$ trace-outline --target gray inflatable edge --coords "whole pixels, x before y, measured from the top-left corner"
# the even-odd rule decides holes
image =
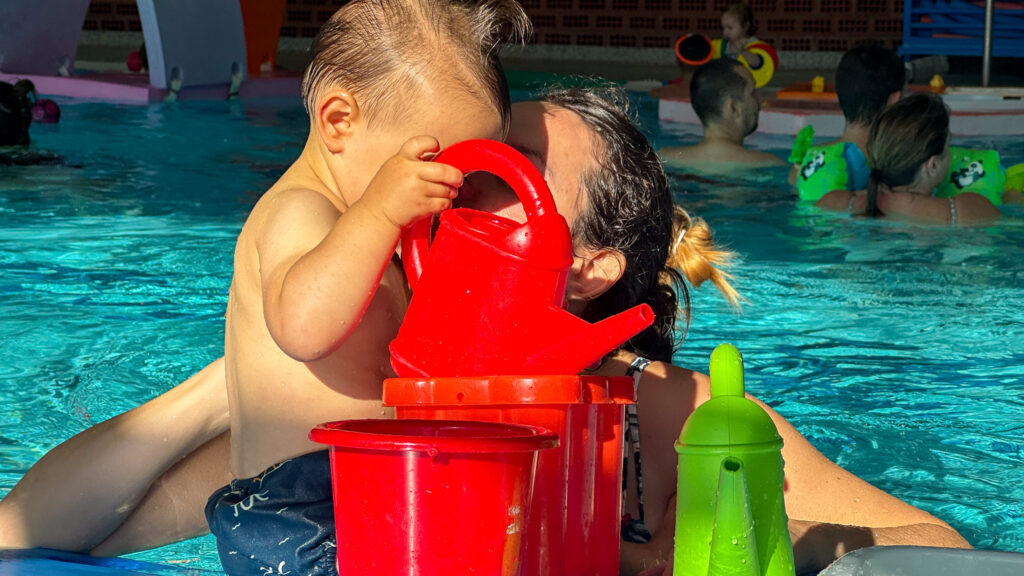
[[[977,574],[987,576],[1024,576],[1024,553],[983,550],[971,550],[909,546],[875,546],[854,551],[837,560],[822,572],[818,576],[961,576]]]

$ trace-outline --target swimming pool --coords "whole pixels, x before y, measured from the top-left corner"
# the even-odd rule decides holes
[[[742,315],[733,315],[709,287],[694,292],[694,320],[677,362],[703,370],[715,344],[730,340],[746,353],[749,388],[787,416],[829,457],[865,479],[947,520],[977,547],[1024,551],[1024,399],[1024,227],[1012,220],[985,230],[952,230],[853,220],[795,206],[785,188],[773,184],[712,186],[676,176],[675,189],[685,206],[708,219],[720,238],[742,255],[736,285],[750,301]],[[0,167],[0,391],[6,409],[0,415],[0,494],[6,494],[34,461],[64,438],[161,393],[220,355],[234,238],[251,206],[301,149],[308,124],[298,101],[194,102],[148,107],[64,102],[62,124],[32,128],[36,145],[64,155],[66,166]],[[164,563],[217,568],[214,541],[206,537],[134,556]],[[658,126],[653,101],[641,100],[641,120],[657,144],[694,141],[687,127]],[[1024,143],[995,142],[1012,162],[1024,162]],[[785,139],[757,136],[755,145],[784,153]],[[762,181],[777,182],[780,174],[767,174]]]

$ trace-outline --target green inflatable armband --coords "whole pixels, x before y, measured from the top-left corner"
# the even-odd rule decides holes
[[[782,440],[770,417],[759,405],[745,397],[742,359],[738,350],[730,344],[722,344],[711,354],[711,399],[697,408],[685,422],[675,447],[678,454],[677,499],[673,574],[681,575],[736,576],[793,576],[795,572],[793,554],[783,496]]]
[[[798,132],[795,138],[791,153],[788,159],[789,164],[803,163],[802,162],[807,152],[811,147],[813,143],[813,138],[815,133],[812,125],[807,125]]]
[[[1006,180],[1005,185],[1005,190],[1014,190],[1024,192],[1024,163],[1009,167],[1005,173]]]
[[[799,199],[806,202],[815,202],[828,193],[834,190],[846,190],[848,185],[847,163],[843,156],[846,144],[841,142],[828,146],[811,147],[804,155],[796,183]]]
[[[977,150],[955,147],[949,147],[951,158],[949,171],[943,183],[939,185],[935,192],[936,197],[951,197],[964,193],[976,193],[985,197],[997,206],[1002,204],[1002,196],[1006,186],[1006,177],[1002,169],[998,150]]]

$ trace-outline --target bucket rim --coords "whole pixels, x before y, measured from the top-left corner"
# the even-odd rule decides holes
[[[334,449],[346,449],[415,452],[425,452],[430,455],[459,453],[472,454],[507,452],[533,452],[558,447],[559,437],[549,429],[532,425],[460,420],[398,419],[364,419],[360,420],[346,420],[323,423],[312,429],[309,435],[310,440],[327,445]],[[430,430],[447,431],[461,430],[461,435],[435,436],[409,433],[417,427]],[[386,432],[389,427],[394,427],[395,433]]]
[[[625,376],[567,375],[501,375],[497,376],[463,377],[419,377],[389,378],[384,381],[383,404],[390,407],[432,406],[463,407],[593,404],[635,404],[634,378]]]

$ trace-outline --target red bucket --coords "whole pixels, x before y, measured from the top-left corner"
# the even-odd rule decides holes
[[[384,405],[395,407],[397,418],[485,421],[544,427],[557,434],[561,443],[558,448],[541,453],[538,457],[532,507],[523,545],[522,576],[618,576],[622,474],[622,437],[625,405],[635,402],[633,378],[565,375],[549,376],[501,376],[474,378],[399,378],[384,380]]]
[[[521,540],[529,509],[537,451],[558,446],[558,438],[550,431],[536,427],[480,422],[427,420],[353,420],[323,424],[311,430],[310,439],[330,446],[339,572],[348,575],[448,576],[455,574],[517,575]]]

